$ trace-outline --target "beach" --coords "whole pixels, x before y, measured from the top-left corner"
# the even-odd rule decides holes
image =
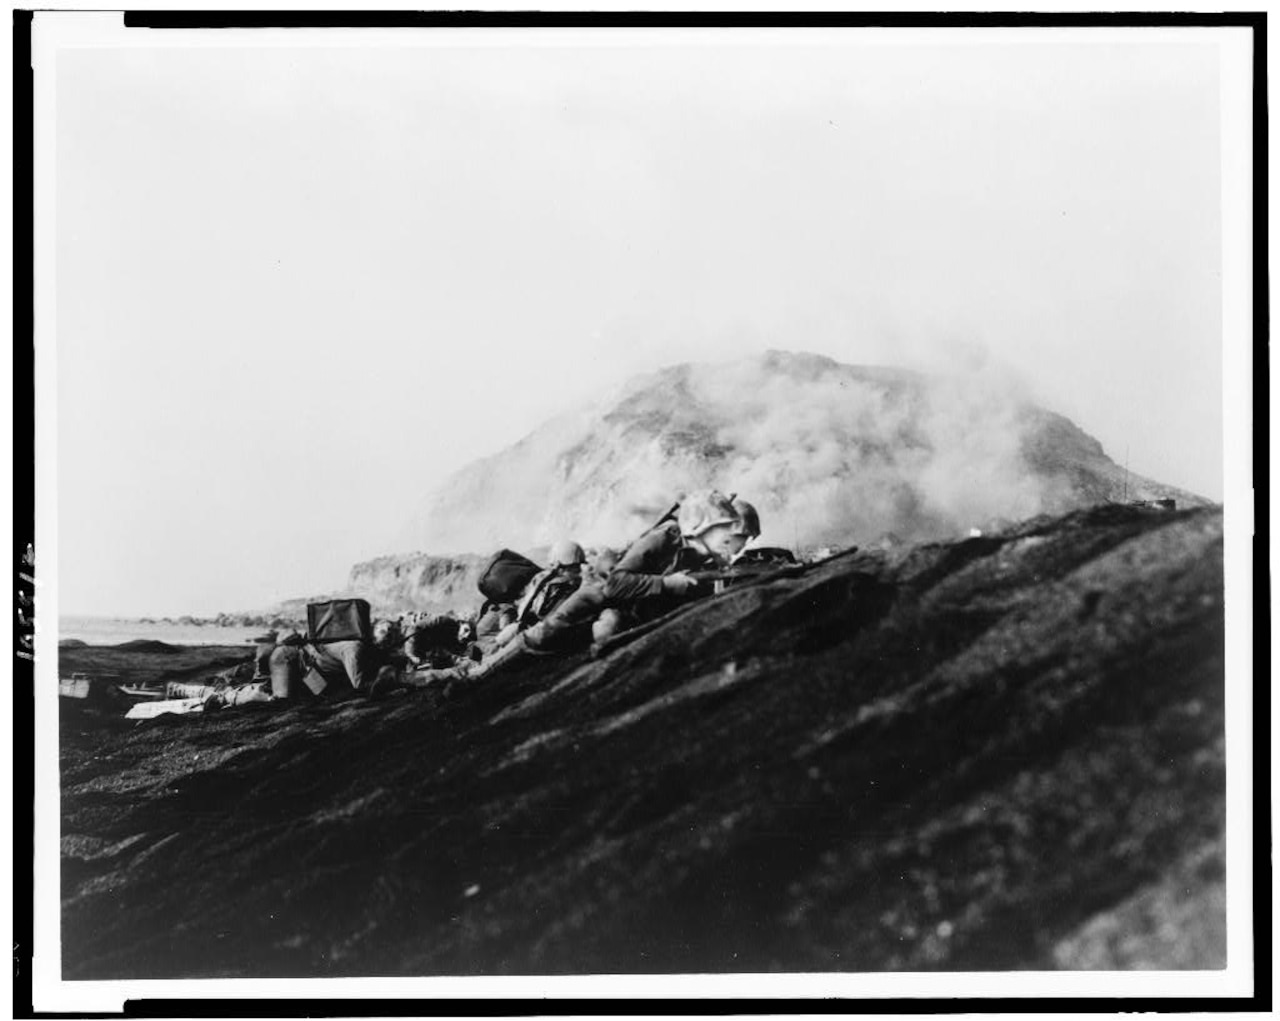
[[[64,678],[79,673],[105,685],[119,685],[153,687],[172,681],[188,682],[210,679],[218,672],[249,661],[252,650],[249,646],[217,645],[180,646],[147,640],[137,640],[116,645],[80,646],[59,649],[59,676]],[[117,715],[123,715],[123,709],[119,709]],[[64,704],[73,700],[61,699]]]
[[[141,721],[125,720],[118,706],[60,698],[62,965],[66,979],[427,975],[1223,968],[1225,961],[1225,750],[1220,511],[1101,507],[1062,518],[1029,521],[998,536],[838,556],[805,571],[702,600],[595,656],[540,657],[488,681],[328,702],[285,700]],[[196,680],[248,659],[247,648],[150,644],[61,649],[63,670],[118,671],[122,683]]]

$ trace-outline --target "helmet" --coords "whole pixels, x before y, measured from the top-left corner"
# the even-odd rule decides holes
[[[583,563],[586,558],[582,548],[576,541],[564,540],[552,546],[549,552],[549,559],[552,565],[571,566]]]
[[[730,500],[716,489],[690,494],[680,505],[677,518],[681,533],[687,537],[697,537],[713,526],[724,524],[733,524],[739,519]]]
[[[758,537],[761,532],[760,520],[758,513],[753,505],[743,499],[733,499],[732,506],[738,516],[733,529],[735,534],[745,535],[750,539]]]

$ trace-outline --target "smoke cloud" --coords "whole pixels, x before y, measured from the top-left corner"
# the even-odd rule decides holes
[[[1041,434],[1050,415],[1029,405],[1016,384],[989,371],[972,371],[932,377],[900,370],[847,366],[819,356],[775,352],[734,363],[679,366],[637,379],[600,405],[556,419],[505,451],[463,469],[448,481],[415,525],[415,545],[440,554],[538,546],[569,536],[590,544],[625,544],[690,490],[713,486],[753,501],[762,515],[764,544],[809,547],[937,538],[1061,508],[1071,495],[1061,479],[1032,469],[1025,451],[1045,443]],[[1091,442],[1066,422],[1060,442]]]

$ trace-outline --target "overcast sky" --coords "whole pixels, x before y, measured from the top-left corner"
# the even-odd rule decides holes
[[[447,472],[516,440],[549,416],[659,365],[781,348],[926,369],[983,366],[1020,378],[1043,404],[1072,418],[1136,473],[1222,499],[1221,245],[1218,54],[1203,45],[1094,45],[1035,44],[874,46],[858,33],[825,32],[822,44],[720,45],[717,33],[643,46],[186,47],[172,34],[160,45],[59,51],[56,78],[56,313],[60,612],[132,615],[244,609],[340,586],[352,561],[380,552]]]

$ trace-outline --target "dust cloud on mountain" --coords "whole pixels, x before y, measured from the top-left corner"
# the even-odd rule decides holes
[[[683,364],[630,380],[616,395],[549,422],[519,442],[450,476],[403,536],[403,548],[450,554],[546,544],[564,535],[602,544],[627,542],[688,490],[712,485],[755,501],[763,517],[766,543],[799,547],[932,539],[954,536],[1043,513],[1059,513],[1102,501],[1173,496],[1181,503],[1204,503],[1196,497],[1130,474],[1106,456],[1099,443],[1066,419],[1033,405],[1009,381],[982,374],[931,376],[890,368],[845,365],[819,355],[772,351],[765,355],[722,364]]]

